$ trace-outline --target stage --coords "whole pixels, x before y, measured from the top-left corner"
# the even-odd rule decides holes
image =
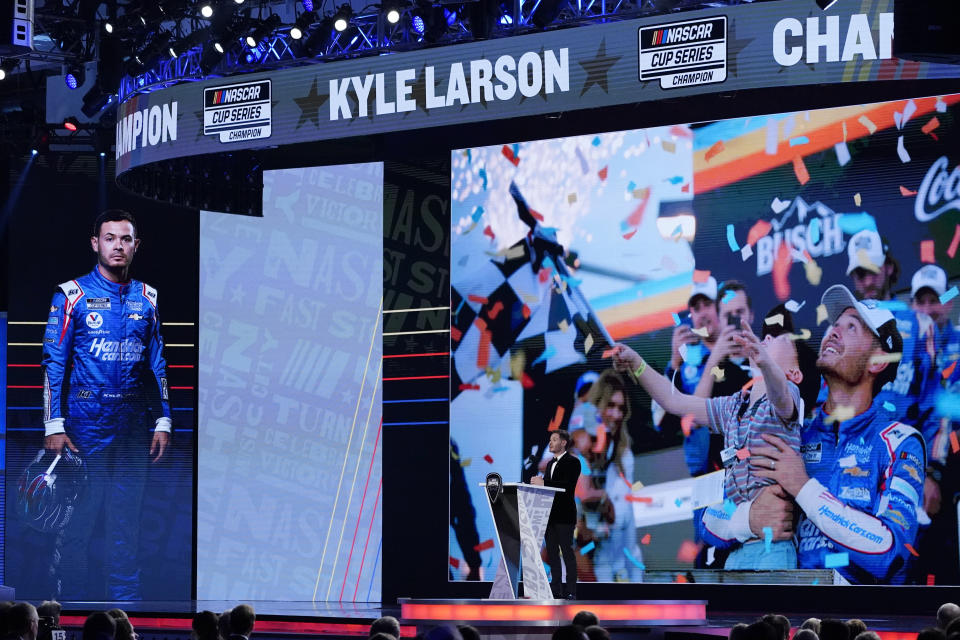
[[[569,622],[580,609],[593,611],[613,637],[636,637],[639,632],[650,640],[691,640],[697,636],[726,637],[733,624],[752,621],[769,612],[738,613],[710,611],[707,601],[628,600],[618,601],[608,600],[558,601],[442,599],[402,599],[394,606],[376,603],[250,601],[257,614],[254,638],[305,636],[332,638],[366,637],[370,623],[382,615],[392,615],[401,621],[401,638],[413,638],[440,624],[470,624],[478,628],[482,637],[547,639],[558,626]],[[115,607],[126,610],[140,640],[177,640],[190,637],[191,619],[195,611],[209,610],[219,613],[236,605],[235,601],[215,600],[187,601],[95,602],[64,602],[60,625],[77,639],[86,614]],[[852,611],[848,617],[860,617],[885,640],[914,640],[918,631],[935,623],[932,617],[865,617]],[[820,615],[816,612],[787,614],[795,628],[807,617]]]

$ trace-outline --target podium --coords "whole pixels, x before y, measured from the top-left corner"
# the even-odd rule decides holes
[[[520,483],[502,483],[503,491],[495,501],[491,500],[489,493],[485,491],[498,538],[501,554],[489,599],[518,599],[519,576],[522,569],[525,597],[535,600],[549,600],[553,597],[540,553],[541,547],[555,494],[565,491],[559,488]]]

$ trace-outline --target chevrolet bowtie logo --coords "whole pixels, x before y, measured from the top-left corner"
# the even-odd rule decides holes
[[[134,313],[128,315],[128,319],[139,320],[143,319],[145,317],[144,316]]]

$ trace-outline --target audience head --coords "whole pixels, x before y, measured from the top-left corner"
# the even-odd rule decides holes
[[[731,627],[728,637],[728,640],[745,640],[745,632],[748,626],[746,623],[738,623]]]
[[[13,605],[13,602],[7,601],[0,601],[0,637],[4,637],[8,635],[9,632],[7,620],[7,615],[10,609]]]
[[[960,633],[960,617],[958,617],[949,622],[945,628],[945,633],[948,637],[954,633]]]
[[[457,626],[457,628],[460,633],[463,640],[482,640],[478,630],[471,625],[462,624]]]
[[[25,602],[20,602],[13,605],[6,610],[6,624],[9,635],[14,636],[19,636],[27,640],[36,640],[38,633],[39,616],[36,609],[32,604]]]
[[[208,610],[204,610],[196,613],[193,617],[192,624],[193,638],[196,640],[219,640],[220,636],[218,616],[213,612]]]
[[[818,634],[820,640],[850,640],[849,629],[846,623],[840,620],[832,619],[822,619],[820,625],[820,631]]]
[[[375,633],[367,638],[369,640],[397,640],[395,637],[387,633],[381,631]]]
[[[229,625],[231,635],[238,635],[249,636],[253,631],[255,620],[255,613],[253,607],[248,604],[239,604],[231,610],[230,614]]]
[[[762,621],[774,627],[779,633],[781,640],[789,640],[790,629],[791,625],[789,619],[782,615],[776,614],[767,614],[761,618]]]
[[[819,640],[817,634],[812,630],[808,628],[801,628],[793,635],[793,640]]]
[[[82,631],[82,640],[113,640],[116,633],[116,621],[112,616],[105,612],[96,612],[89,615],[84,623]]]
[[[37,612],[40,617],[47,617],[51,618],[55,626],[59,626],[60,622],[60,617],[62,609],[62,605],[56,601],[43,601],[37,608]]]
[[[800,629],[808,629],[812,631],[819,636],[821,620],[818,618],[812,617],[807,619],[801,624]]]
[[[743,633],[743,640],[781,640],[780,632],[772,625],[762,620],[759,620],[747,626]]]
[[[951,602],[941,604],[937,611],[937,626],[942,629],[946,629],[950,622],[960,617],[960,606]]]
[[[881,640],[880,637],[876,632],[867,630],[862,632],[851,638],[851,640]]]
[[[593,612],[586,610],[581,610],[573,617],[572,624],[585,629],[590,626],[599,625],[599,619]]]
[[[867,625],[862,620],[853,618],[846,621],[849,632],[849,636],[851,640],[855,639],[860,634],[867,631]]]
[[[128,615],[124,610],[117,608],[113,608],[106,611],[106,614],[115,620],[122,619],[128,619]]]
[[[559,627],[552,635],[551,640],[589,640],[583,628],[572,624]]]
[[[938,627],[929,627],[920,631],[917,636],[917,640],[945,640],[946,636],[944,630]]]
[[[396,639],[400,638],[400,625],[397,619],[392,616],[383,616],[371,623],[368,636],[371,638],[377,633],[385,633]]]
[[[134,640],[135,636],[134,630],[128,617],[123,617],[121,618],[115,618],[116,630],[115,628],[114,640]]]
[[[464,640],[456,627],[448,625],[442,625],[440,626],[434,627],[424,634],[424,640]]]
[[[606,629],[598,625],[589,625],[584,630],[589,640],[610,640],[610,634]]]
[[[229,637],[230,633],[230,616],[231,610],[229,609],[222,612],[218,620],[219,634],[221,638],[225,639]]]

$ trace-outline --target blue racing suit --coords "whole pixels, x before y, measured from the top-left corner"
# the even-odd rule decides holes
[[[139,599],[138,537],[141,505],[146,476],[152,429],[169,432],[171,426],[167,383],[157,311],[157,291],[136,279],[120,285],[105,279],[96,267],[91,273],[61,284],[54,295],[44,337],[42,362],[45,430],[47,436],[66,432],[87,465],[89,485],[71,520],[60,535],[62,596],[68,599],[101,599],[102,575],[88,566],[89,543],[99,517],[105,520],[106,599],[121,600]],[[155,423],[151,412],[152,403],[160,408]]]
[[[802,511],[797,529],[798,563],[799,568],[825,568],[828,554],[846,553],[846,564],[834,568],[854,584],[901,584],[905,582],[910,552],[906,545],[916,545],[917,511],[922,507],[925,459],[924,445],[920,433],[908,425],[892,421],[876,400],[868,410],[838,425],[825,423],[826,416],[820,407],[803,429],[801,450],[809,480],[794,498]],[[703,535],[707,542],[716,546],[730,546],[754,537],[749,528],[749,503],[744,503],[733,509],[708,508],[703,519]]]
[[[923,412],[923,406],[925,387],[932,370],[932,364],[928,358],[924,358],[924,340],[922,335],[925,325],[914,311],[898,301],[884,301],[877,304],[889,309],[896,319],[898,329],[903,339],[902,357],[897,366],[896,378],[883,386],[875,399],[874,404],[887,409],[892,419],[906,421],[923,434],[928,415]]]

